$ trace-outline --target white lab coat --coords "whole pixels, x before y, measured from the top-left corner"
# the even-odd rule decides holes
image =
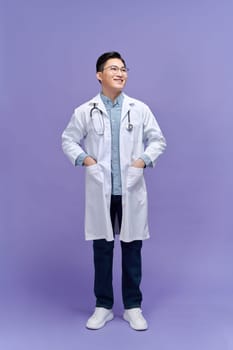
[[[114,239],[110,216],[111,184],[111,126],[109,117],[101,98],[100,93],[96,97],[76,108],[68,125],[62,135],[62,146],[65,153],[74,165],[77,158],[84,151],[96,160],[97,164],[86,167],[85,208],[85,236],[86,240],[104,239],[110,241]],[[120,136],[120,158],[122,189],[122,222],[120,234],[120,240],[127,242],[135,240],[143,240],[149,238],[149,233],[147,215],[147,192],[143,173],[144,169],[133,167],[131,165],[133,161],[139,158],[142,154],[146,154],[150,158],[153,165],[158,157],[165,149],[166,143],[158,124],[154,116],[147,105],[138,100],[131,98],[124,94],[121,117]],[[94,103],[103,113],[102,117],[98,111],[93,112],[93,118],[91,121],[90,111]],[[133,125],[133,131],[127,131],[129,109],[130,111],[130,120]],[[103,129],[104,124],[104,135],[99,135],[96,131]]]

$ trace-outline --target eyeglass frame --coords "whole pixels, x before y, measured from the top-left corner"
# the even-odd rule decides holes
[[[129,68],[125,67],[121,67],[121,68],[115,65],[111,65],[106,67],[105,67],[101,70],[104,71],[106,69],[108,69],[114,73],[117,73],[115,74],[119,73],[120,70],[122,72],[120,73],[127,74],[129,70]],[[115,68],[115,72],[114,70]]]

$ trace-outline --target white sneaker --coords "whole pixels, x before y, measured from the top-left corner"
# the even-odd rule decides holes
[[[102,328],[105,324],[107,322],[113,319],[114,317],[112,310],[107,309],[102,307],[96,307],[94,312],[92,315],[88,320],[86,324],[86,327],[89,329],[98,329]]]
[[[123,316],[124,320],[128,321],[132,329],[133,328],[135,330],[144,330],[148,329],[148,325],[146,320],[145,319],[142,314],[142,310],[139,308],[131,308],[133,309],[129,309],[125,310]]]

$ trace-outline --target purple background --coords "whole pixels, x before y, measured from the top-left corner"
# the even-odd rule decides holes
[[[6,350],[32,349],[55,350],[91,349],[91,345],[98,349],[138,348],[164,350],[233,350],[233,271],[232,238],[233,146],[232,136],[233,86],[233,23],[233,1],[184,0],[130,1],[53,1],[1,1],[0,16],[1,187],[0,306],[0,348]],[[100,91],[95,76],[95,61],[98,56],[107,50],[119,50],[125,58],[130,70],[126,93],[147,103],[154,112],[167,140],[168,146],[155,168],[146,170],[149,195],[151,239],[145,242],[143,250],[143,270],[144,312],[151,328],[145,333],[133,332],[121,318],[122,308],[120,285],[120,249],[117,241],[114,263],[115,307],[116,319],[97,333],[85,329],[85,323],[94,306],[92,252],[91,244],[84,241],[83,223],[84,209],[84,169],[72,167],[61,151],[61,134],[68,122],[74,108]]]

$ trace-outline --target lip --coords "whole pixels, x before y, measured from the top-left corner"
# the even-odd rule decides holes
[[[124,82],[124,80],[119,78],[120,79],[112,79],[115,81],[120,82]]]

